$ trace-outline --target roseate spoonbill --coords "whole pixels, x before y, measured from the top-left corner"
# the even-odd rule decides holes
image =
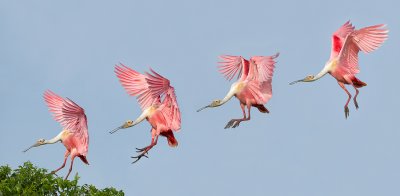
[[[239,56],[234,56],[224,55],[219,57],[223,60],[220,62],[219,70],[227,80],[231,80],[238,73],[238,81],[232,84],[230,89],[226,96],[221,100],[214,100],[208,105],[197,110],[197,112],[210,107],[217,107],[222,105],[228,101],[234,96],[240,101],[240,105],[243,113],[243,119],[233,119],[229,121],[225,127],[225,129],[232,127],[233,128],[238,127],[241,122],[250,120],[250,111],[251,107],[256,107],[261,113],[269,113],[268,109],[264,106],[272,96],[272,79],[275,66],[275,59],[280,55],[278,53],[272,56],[252,56],[249,61]],[[248,116],[246,117],[245,107],[247,107],[248,112]]]
[[[67,149],[64,156],[64,161],[62,165],[57,169],[51,172],[54,174],[61,169],[65,167],[68,156],[71,156],[71,164],[67,176],[64,178],[67,179],[70,174],[72,170],[73,164],[75,157],[79,157],[85,164],[89,164],[86,157],[88,150],[89,139],[87,123],[87,119],[83,109],[71,100],[67,98],[64,99],[58,95],[49,90],[44,93],[44,98],[50,112],[52,112],[54,119],[62,125],[63,129],[59,134],[50,140],[40,139],[34,144],[30,147],[23,152],[25,152],[32,148],[47,144],[53,144],[61,141]]]
[[[129,120],[122,125],[109,132],[112,134],[121,129],[132,127],[146,119],[152,125],[151,134],[151,144],[143,148],[136,148],[139,155],[131,158],[137,159],[132,163],[134,163],[141,159],[143,156],[148,158],[146,154],[153,147],[157,144],[159,135],[166,137],[170,147],[176,147],[178,143],[174,136],[173,131],[178,131],[181,126],[181,117],[174,89],[170,84],[169,80],[160,75],[150,68],[150,72],[142,74],[122,64],[115,66],[115,72],[120,81],[120,82],[130,96],[136,96],[142,110],[141,114],[135,121]]]
[[[315,76],[314,75],[310,75],[302,79],[290,83],[290,85],[300,82],[312,82],[319,79],[328,73],[335,78],[342,89],[347,93],[348,97],[347,101],[344,107],[345,117],[347,119],[349,112],[348,104],[352,96],[346,88],[344,84],[351,85],[355,89],[356,93],[353,99],[356,109],[359,107],[356,99],[359,92],[358,88],[368,85],[354,76],[359,73],[358,56],[359,51],[369,53],[379,48],[388,37],[388,30],[386,29],[384,24],[375,25],[356,30],[354,26],[348,21],[332,34],[332,45],[330,58],[323,69]]]

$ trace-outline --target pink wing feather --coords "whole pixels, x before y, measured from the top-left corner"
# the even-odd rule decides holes
[[[276,61],[275,60],[279,55],[279,53],[276,54],[272,56],[255,56],[251,57],[250,61],[250,65],[248,77],[253,78],[260,81],[261,82],[270,80],[273,76]]]
[[[330,59],[337,57],[341,50],[346,39],[347,35],[354,31],[355,27],[352,25],[350,21],[348,21],[340,27],[337,31],[333,33],[332,38],[332,43],[331,54]]]
[[[147,77],[146,80],[149,85],[149,88],[154,96],[157,97],[163,97],[164,95],[164,99],[162,104],[164,108],[163,107],[163,112],[167,113],[166,114],[165,116],[171,129],[175,131],[179,130],[180,129],[181,121],[181,117],[179,107],[176,99],[177,99],[174,88],[170,85],[170,81],[154,71],[154,70],[150,69],[150,73],[146,73]]]
[[[161,101],[156,97],[154,97],[149,88],[149,85],[147,81],[147,76],[140,73],[122,64],[115,66],[115,72],[120,81],[121,84],[125,89],[128,94],[132,96],[137,96],[137,99],[142,109],[143,110],[150,106],[154,103],[158,103]]]
[[[253,96],[257,95],[257,104],[265,104],[272,96],[272,79],[276,63],[275,59],[280,55],[278,53],[272,56],[255,56],[250,58],[250,64],[249,73],[246,79],[253,82],[248,84],[252,86]]]
[[[339,55],[339,64],[341,70],[348,74],[356,74],[359,72],[358,59],[358,55],[359,51],[363,51],[366,53],[372,52],[381,46],[388,36],[388,30],[384,28],[386,25],[380,24],[381,25],[376,25],[368,27],[363,28],[359,30],[354,31],[348,35],[341,51]]]
[[[224,61],[218,63],[220,64],[219,68],[219,72],[224,75],[225,78],[230,81],[236,74],[238,75],[238,79],[243,80],[247,77],[248,72],[249,68],[249,62],[240,56],[223,55],[219,57]]]
[[[252,95],[257,103],[258,104],[264,104],[268,101],[268,97],[263,94],[260,84],[260,82],[255,80],[249,80],[246,86],[248,89],[248,90]]]
[[[164,103],[169,107],[170,125],[171,129],[175,131],[178,131],[181,127],[181,116],[178,104],[176,98],[175,91],[173,87],[171,87],[167,90],[166,94],[166,98],[165,96]]]
[[[71,100],[67,98],[64,99],[53,92],[49,90],[44,93],[44,98],[46,103],[49,108],[49,110],[53,115],[54,119],[62,125],[65,130],[68,130],[76,136],[80,142],[80,146],[83,151],[84,156],[88,149],[89,137],[87,123],[87,119],[83,108],[82,108]]]

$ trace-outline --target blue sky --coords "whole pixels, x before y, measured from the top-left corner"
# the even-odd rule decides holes
[[[1,0],[0,5],[0,76],[1,110],[0,165],[8,164],[14,168],[28,160],[39,166],[52,170],[61,166],[65,149],[62,144],[49,145],[34,149],[26,153],[20,152],[39,138],[53,138],[62,128],[52,119],[42,97],[43,92],[48,89],[73,100],[84,108],[88,117],[90,140],[88,159],[91,165],[87,166],[77,159],[72,174],[79,173],[82,182],[102,187],[112,186],[124,190],[127,195],[305,195],[399,195],[400,161],[400,135],[397,120],[400,107],[397,80],[400,69],[398,63],[400,14],[398,1],[233,1],[97,1],[11,1]],[[175,135],[179,142],[178,148],[170,148],[163,138],[150,153],[150,157],[132,165],[130,156],[135,155],[135,147],[143,147],[150,142],[150,126],[147,122],[111,135],[107,132],[128,119],[135,119],[141,112],[135,98],[127,96],[112,70],[119,61],[141,72],[151,67],[170,80],[176,91],[182,114],[182,130]],[[380,49],[368,55],[360,54],[361,73],[357,76],[369,86],[360,89],[358,112],[351,103],[349,120],[345,120],[343,110],[347,96],[329,74],[317,82],[288,86],[289,82],[320,71],[330,55],[330,35],[348,19],[358,28],[381,23],[387,24],[390,31],[389,38]],[[271,55],[279,51],[280,53],[273,81],[273,97],[266,105],[271,114],[263,114],[253,109],[251,121],[243,123],[236,129],[223,130],[224,125],[232,118],[241,117],[242,113],[237,100],[233,99],[224,106],[195,113],[198,108],[217,98],[223,98],[231,85],[217,71],[218,54],[242,55],[247,58],[253,55]],[[58,173],[63,176],[68,172],[65,168]]]

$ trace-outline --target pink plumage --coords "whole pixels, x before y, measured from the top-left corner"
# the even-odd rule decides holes
[[[129,94],[137,97],[138,101],[141,106],[143,112],[137,120],[133,121],[128,121],[123,125],[111,132],[112,133],[122,128],[127,128],[136,125],[146,118],[152,127],[151,133],[152,137],[151,144],[141,149],[137,149],[140,154],[132,158],[136,158],[135,162],[139,160],[143,156],[147,157],[145,154],[154,146],[157,144],[158,136],[161,135],[167,137],[168,143],[171,147],[176,147],[178,143],[174,136],[173,131],[179,131],[181,127],[181,116],[174,88],[170,85],[170,81],[153,70],[152,69],[144,74],[142,74],[122,64],[115,66],[115,72],[120,82],[127,92]]]
[[[73,164],[75,157],[79,157],[85,164],[89,164],[86,157],[88,152],[89,138],[88,132],[87,119],[84,111],[81,107],[71,100],[67,98],[63,98],[53,92],[49,90],[44,93],[44,99],[47,105],[55,120],[62,125],[63,129],[57,136],[52,139],[48,140],[42,139],[38,140],[34,145],[24,151],[25,152],[29,150],[30,148],[40,146],[40,145],[51,144],[61,141],[66,148],[66,152],[64,157],[64,161],[61,167],[51,172],[54,173],[65,167],[66,161],[69,155],[71,158],[71,164],[68,173],[64,179],[67,179],[72,170]]]
[[[219,72],[228,80],[232,80],[237,74],[238,81],[233,84],[232,85],[230,90],[223,100],[214,100],[211,104],[197,110],[200,111],[209,107],[217,107],[226,103],[233,95],[240,101],[240,105],[244,116],[242,119],[232,119],[224,128],[235,128],[243,121],[250,120],[250,107],[256,107],[261,112],[266,113],[270,112],[264,106],[272,96],[272,79],[276,62],[275,59],[280,55],[278,53],[272,56],[252,56],[249,61],[240,56],[223,55],[219,57],[223,60],[219,64]],[[248,116],[246,115],[245,108],[246,106],[248,110]]]
[[[85,156],[88,151],[89,137],[88,132],[87,119],[84,110],[78,105],[71,100],[67,98],[64,99],[56,94],[49,90],[44,93],[44,98],[46,103],[49,108],[49,111],[52,112],[54,119],[62,125],[64,130],[68,130],[72,134],[68,137],[73,137],[77,140],[79,145],[74,146],[77,150],[80,155]]]
[[[355,77],[359,72],[358,53],[361,51],[369,53],[379,48],[388,37],[388,31],[383,24],[376,25],[363,28],[356,30],[354,26],[348,21],[338,29],[332,36],[332,44],[331,55],[323,70],[315,76],[308,76],[304,79],[292,82],[291,84],[298,82],[310,82],[315,81],[322,77],[328,73],[332,75],[338,82],[338,83],[348,96],[348,99],[345,105],[345,117],[347,118],[349,114],[348,104],[352,96],[345,87],[345,84],[353,86],[356,92],[354,99],[355,108],[358,109],[358,104],[356,99],[359,92],[358,88],[368,85]]]

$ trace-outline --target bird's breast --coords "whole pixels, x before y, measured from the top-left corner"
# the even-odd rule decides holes
[[[149,117],[155,114],[157,110],[157,107],[153,106],[152,106],[146,111],[147,115],[145,115]]]
[[[163,112],[156,110],[152,115],[147,118],[149,119],[147,119],[154,129],[155,128],[160,127],[160,125],[162,130],[163,128],[161,127],[166,127],[167,125],[168,124],[166,119],[163,113]]]
[[[240,92],[245,88],[246,84],[245,82],[239,82],[233,85],[235,86],[233,87],[235,92],[238,93]]]
[[[332,61],[328,62],[328,64],[326,65],[329,71],[330,72],[334,72],[336,70],[338,63],[338,62],[337,58],[333,59]]]
[[[64,140],[67,140],[68,137],[69,139],[69,137],[72,133],[68,130],[63,130],[61,135],[61,139],[64,143]]]

